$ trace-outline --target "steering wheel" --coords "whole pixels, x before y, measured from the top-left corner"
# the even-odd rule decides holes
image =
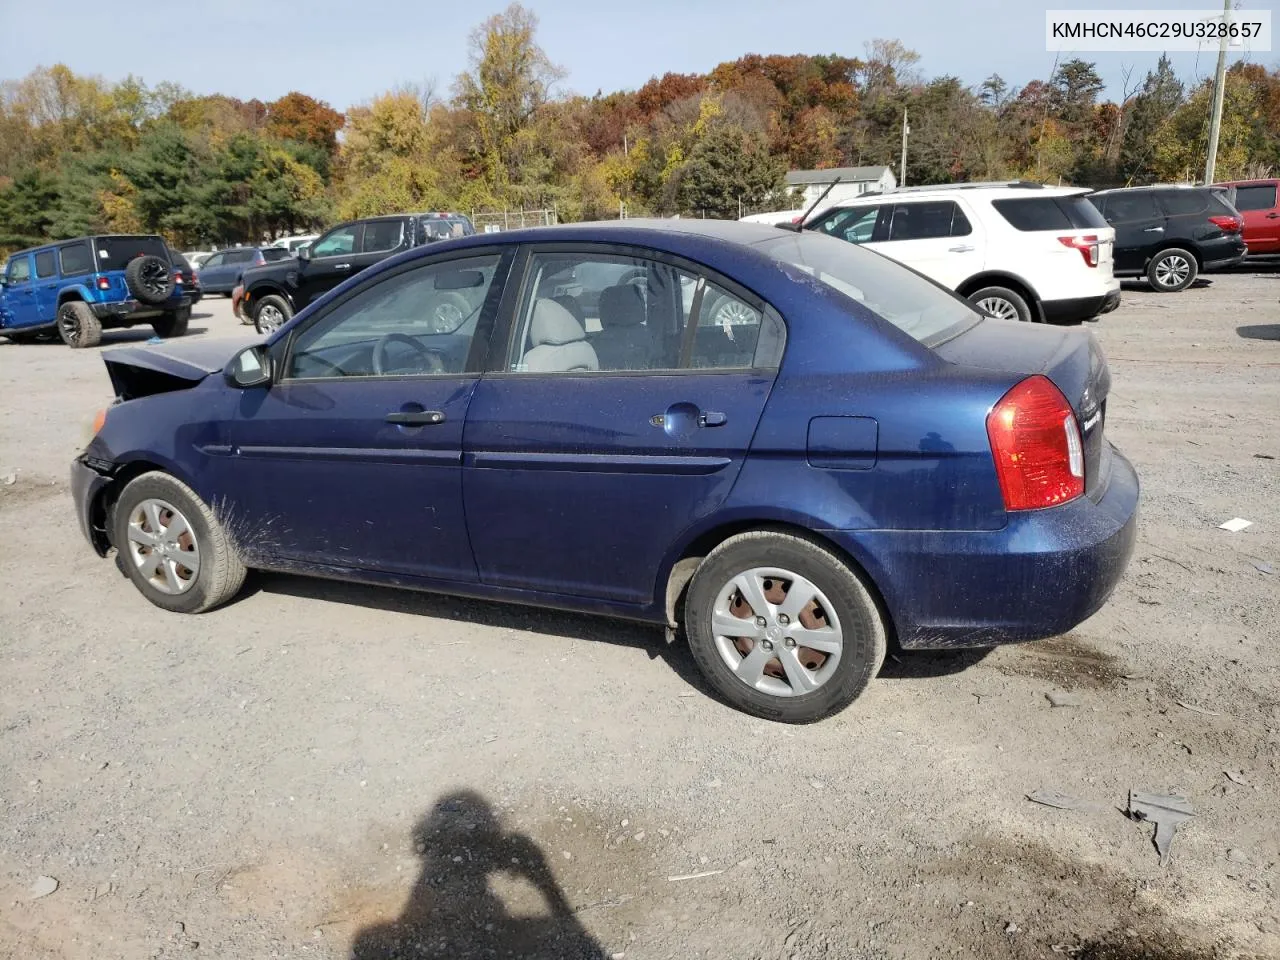
[[[409,347],[426,362],[426,373],[445,373],[444,364],[439,354],[423,345],[420,341],[407,335],[398,333],[390,333],[381,337],[373,347],[372,360],[373,371],[377,375],[383,375],[389,372],[387,365],[387,347],[395,342]]]

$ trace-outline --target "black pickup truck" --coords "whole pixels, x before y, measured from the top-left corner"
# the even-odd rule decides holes
[[[364,269],[405,250],[438,240],[475,234],[471,220],[461,214],[432,212],[381,216],[343,223],[330,229],[293,258],[284,259],[244,271],[237,311],[252,319],[258,333],[267,334],[278,328],[309,303]]]

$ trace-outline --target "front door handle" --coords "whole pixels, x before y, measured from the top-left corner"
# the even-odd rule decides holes
[[[1280,213],[1271,212],[1267,215],[1267,219],[1276,219],[1280,218]]]
[[[441,411],[425,410],[421,411],[396,412],[388,414],[385,418],[385,422],[401,425],[415,426],[436,425],[445,421],[445,414]]]
[[[1156,227],[1145,228],[1143,232],[1164,232],[1164,228],[1158,226]]]
[[[713,411],[706,411],[701,413],[698,419],[698,424],[702,427],[716,427],[725,425],[727,421],[726,413]]]
[[[972,252],[975,248],[970,245],[959,245],[949,248],[949,252],[963,253],[968,252]]]
[[[339,264],[335,264],[333,269],[340,271],[349,270],[351,266],[349,263],[341,263]]]

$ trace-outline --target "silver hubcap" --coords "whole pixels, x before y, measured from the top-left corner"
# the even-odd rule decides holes
[[[258,322],[262,332],[271,332],[283,325],[285,319],[282,311],[273,305],[266,305],[259,310],[258,315]]]
[[[128,518],[128,547],[131,558],[150,586],[162,593],[173,595],[184,593],[195,584],[200,568],[199,548],[190,525],[181,512],[168,502],[158,499],[147,499],[136,506]]]
[[[981,311],[994,318],[1005,320],[1019,320],[1019,314],[1013,303],[1000,297],[988,297],[978,301],[977,305]]]
[[[716,648],[726,665],[749,687],[774,696],[789,697],[812,693],[830,680],[838,666],[843,646],[842,628],[832,605],[816,585],[798,574],[778,568],[754,568],[737,575],[722,588],[715,602],[712,626]]]
[[[1156,265],[1156,278],[1158,283],[1163,286],[1176,286],[1184,282],[1190,274],[1190,265],[1184,257],[1174,255],[1166,258]]]
[[[445,333],[453,331],[460,326],[463,318],[462,310],[455,303],[442,303],[435,308],[433,312],[437,332]]]
[[[754,323],[754,311],[744,304],[735,300],[728,300],[714,312],[713,322],[719,325],[728,324],[733,325]]]

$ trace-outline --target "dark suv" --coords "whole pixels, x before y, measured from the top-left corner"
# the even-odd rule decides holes
[[[1178,292],[1189,286],[1203,270],[1227,266],[1239,262],[1248,250],[1242,234],[1243,220],[1222,189],[1206,187],[1156,186],[1098,191],[1089,197],[1115,231],[1114,272],[1116,276],[1145,276],[1157,292]]]
[[[366,268],[402,251],[441,239],[472,235],[476,231],[467,217],[452,213],[421,213],[381,216],[339,224],[299,251],[297,257],[246,270],[242,279],[243,293],[239,308],[252,319],[259,333],[268,333],[280,326],[309,303]]]
[[[15,342],[50,338],[56,333],[72,348],[90,347],[99,344],[103,330],[149,323],[158,335],[167,338],[185,334],[191,313],[192,294],[187,288],[162,236],[97,236],[64,241],[17,252],[8,257],[0,293],[0,334]]]

